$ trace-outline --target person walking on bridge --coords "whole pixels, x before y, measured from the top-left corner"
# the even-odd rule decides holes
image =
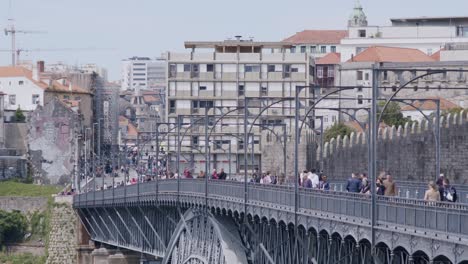
[[[456,189],[452,186],[450,184],[449,180],[446,178],[444,178],[443,181],[443,186],[444,187],[440,188],[440,192],[441,200],[447,202],[456,202],[458,197],[457,194]]]
[[[427,189],[424,196],[424,200],[427,201],[440,201],[441,199],[438,187],[434,181],[430,181],[428,185],[428,191]]]
[[[397,188],[395,183],[393,180],[392,176],[389,173],[388,175],[387,173],[386,178],[383,182],[383,184],[385,187],[385,191],[384,195],[387,196],[396,196],[397,192]]]
[[[356,173],[352,173],[351,178],[349,178],[347,184],[346,189],[348,192],[359,193],[361,189],[361,182],[358,178],[357,174]]]

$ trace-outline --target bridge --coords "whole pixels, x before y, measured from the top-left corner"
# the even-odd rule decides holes
[[[122,187],[80,194],[74,197],[74,208],[92,240],[103,245],[125,249],[152,256],[160,263],[301,263],[387,263],[441,263],[468,264],[468,205],[439,203],[398,197],[377,197],[376,226],[371,225],[371,201],[369,196],[344,192],[301,189],[295,194],[294,187],[270,185],[245,184],[241,182],[214,180],[179,179],[153,181]],[[372,232],[375,232],[375,247],[372,246]]]

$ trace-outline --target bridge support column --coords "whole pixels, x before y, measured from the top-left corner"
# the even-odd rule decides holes
[[[138,254],[130,252],[125,252],[123,253],[118,251],[114,254],[109,256],[108,259],[108,264],[139,264],[140,262],[140,258]]]
[[[100,248],[93,250],[91,254],[92,262],[90,263],[97,264],[109,264],[108,259],[109,255],[110,255],[109,251],[105,248]]]

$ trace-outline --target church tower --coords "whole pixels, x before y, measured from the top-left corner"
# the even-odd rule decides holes
[[[352,13],[348,21],[348,27],[363,27],[368,25],[367,18],[359,1],[360,0],[356,0],[356,2]]]

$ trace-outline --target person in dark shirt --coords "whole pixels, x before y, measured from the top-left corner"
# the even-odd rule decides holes
[[[446,178],[443,179],[443,184],[442,188],[439,189],[441,201],[450,202],[456,202],[458,197],[457,194],[456,189],[452,186],[450,184],[449,180]]]
[[[348,192],[359,193],[361,189],[361,182],[359,178],[358,179],[357,174],[353,173],[350,179],[349,178],[347,184],[346,189]]]
[[[227,178],[227,174],[225,173],[223,168],[221,168],[220,173],[218,175],[219,180],[225,180]]]

